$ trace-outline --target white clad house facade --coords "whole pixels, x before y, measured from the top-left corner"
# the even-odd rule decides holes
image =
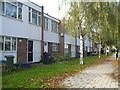
[[[65,31],[64,40],[64,54],[68,54],[67,53],[72,57],[79,57],[79,56],[80,52],[79,54],[80,50],[80,39],[78,35],[74,36],[74,37],[69,33],[70,31],[66,32]]]
[[[87,33],[84,37],[84,56],[90,56],[92,54],[92,50],[93,46],[92,45],[92,40],[88,37]]]
[[[59,30],[60,30],[59,27],[60,20],[57,19],[47,14],[44,14],[44,41],[43,39],[44,43],[44,52],[47,52],[51,55],[56,55],[54,54],[58,55],[57,54],[59,55],[59,43],[60,45],[59,37],[59,33],[60,35]]]
[[[13,2],[10,0],[2,0],[4,1],[0,1],[0,23],[1,27],[0,28],[0,60],[6,60],[5,56],[10,56],[8,55],[14,56],[14,63],[29,63],[40,62],[41,58],[42,58],[43,52],[47,52],[51,55],[63,55],[64,41],[64,36],[60,34],[64,32],[60,29],[60,20],[57,19],[49,15],[44,13],[44,8],[33,3],[28,0],[25,1],[27,2],[20,2],[23,0],[17,0],[14,2]]]
[[[81,45],[80,37],[72,37],[71,35],[67,34],[65,34],[64,39],[64,54],[65,54],[69,53],[71,57],[80,57],[80,43]],[[88,56],[92,55],[92,40],[88,37],[87,33],[84,37],[84,42],[83,40],[84,44],[83,43],[84,47],[83,46],[84,50],[84,56]]]
[[[3,2],[0,1],[0,23],[2,27],[0,27],[0,46],[1,44],[0,53],[0,60],[6,60],[5,56],[10,55],[14,56],[14,63],[18,63],[35,62],[39,62],[41,57],[41,46],[40,48],[41,42],[40,43],[41,39],[41,17],[42,7],[38,6],[33,3],[29,1],[25,2],[11,2],[11,0],[6,0]]]
[[[13,0],[16,2],[12,2],[11,0],[1,0],[0,3],[0,60],[6,60],[5,56],[14,56],[14,63],[29,63],[40,62],[41,58],[43,57],[43,53],[46,52],[50,55],[52,56],[56,56],[63,55],[67,53],[70,53],[70,56],[73,57],[78,57],[79,50],[80,46],[80,40],[78,37],[76,38],[64,33],[64,29],[62,25],[60,20],[53,17],[49,15],[44,13],[44,9],[43,6],[39,6],[32,2],[28,0],[25,1],[27,2],[22,2],[22,0]],[[84,47],[92,47],[90,43],[86,43],[89,41],[86,39],[85,44],[88,45]]]

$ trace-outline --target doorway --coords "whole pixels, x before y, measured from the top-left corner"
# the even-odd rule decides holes
[[[33,60],[33,41],[30,41],[29,39],[28,44],[28,62],[32,62]]]

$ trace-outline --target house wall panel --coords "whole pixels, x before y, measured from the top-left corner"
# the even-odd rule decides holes
[[[59,34],[57,33],[51,32],[49,31],[45,31],[44,29],[44,41],[51,42],[59,43]]]
[[[6,51],[0,51],[0,60],[6,60],[4,61],[8,60],[4,57],[9,55],[14,56],[14,61],[13,62],[14,64],[17,63],[17,52],[8,51],[4,52]]]
[[[64,37],[64,43],[71,44],[75,45],[75,38],[74,38],[69,35],[65,34]]]
[[[33,62],[40,62],[41,56],[41,46],[40,48],[41,44],[40,41],[35,41],[34,39],[33,44]]]

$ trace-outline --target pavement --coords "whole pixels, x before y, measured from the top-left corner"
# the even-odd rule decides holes
[[[106,61],[106,62],[100,65],[87,68],[82,72],[73,76],[69,77],[64,80],[63,80],[62,84],[63,83],[62,85],[66,88],[118,88],[118,80],[116,80],[110,76],[112,75],[110,74],[113,74],[115,69],[115,68],[111,63],[110,61]]]
[[[112,57],[116,58],[116,54],[113,54]],[[118,53],[118,57],[120,58],[120,53]]]

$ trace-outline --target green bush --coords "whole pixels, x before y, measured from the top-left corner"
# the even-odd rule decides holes
[[[55,63],[55,57],[51,56],[50,57],[50,61],[53,63]]]
[[[52,62],[53,63],[61,62],[65,61],[69,61],[73,58],[71,58],[69,53],[68,53],[63,56],[51,56],[50,59]]]
[[[67,53],[63,56],[65,57],[65,61],[69,61],[73,58],[71,58],[71,54],[70,53]]]

